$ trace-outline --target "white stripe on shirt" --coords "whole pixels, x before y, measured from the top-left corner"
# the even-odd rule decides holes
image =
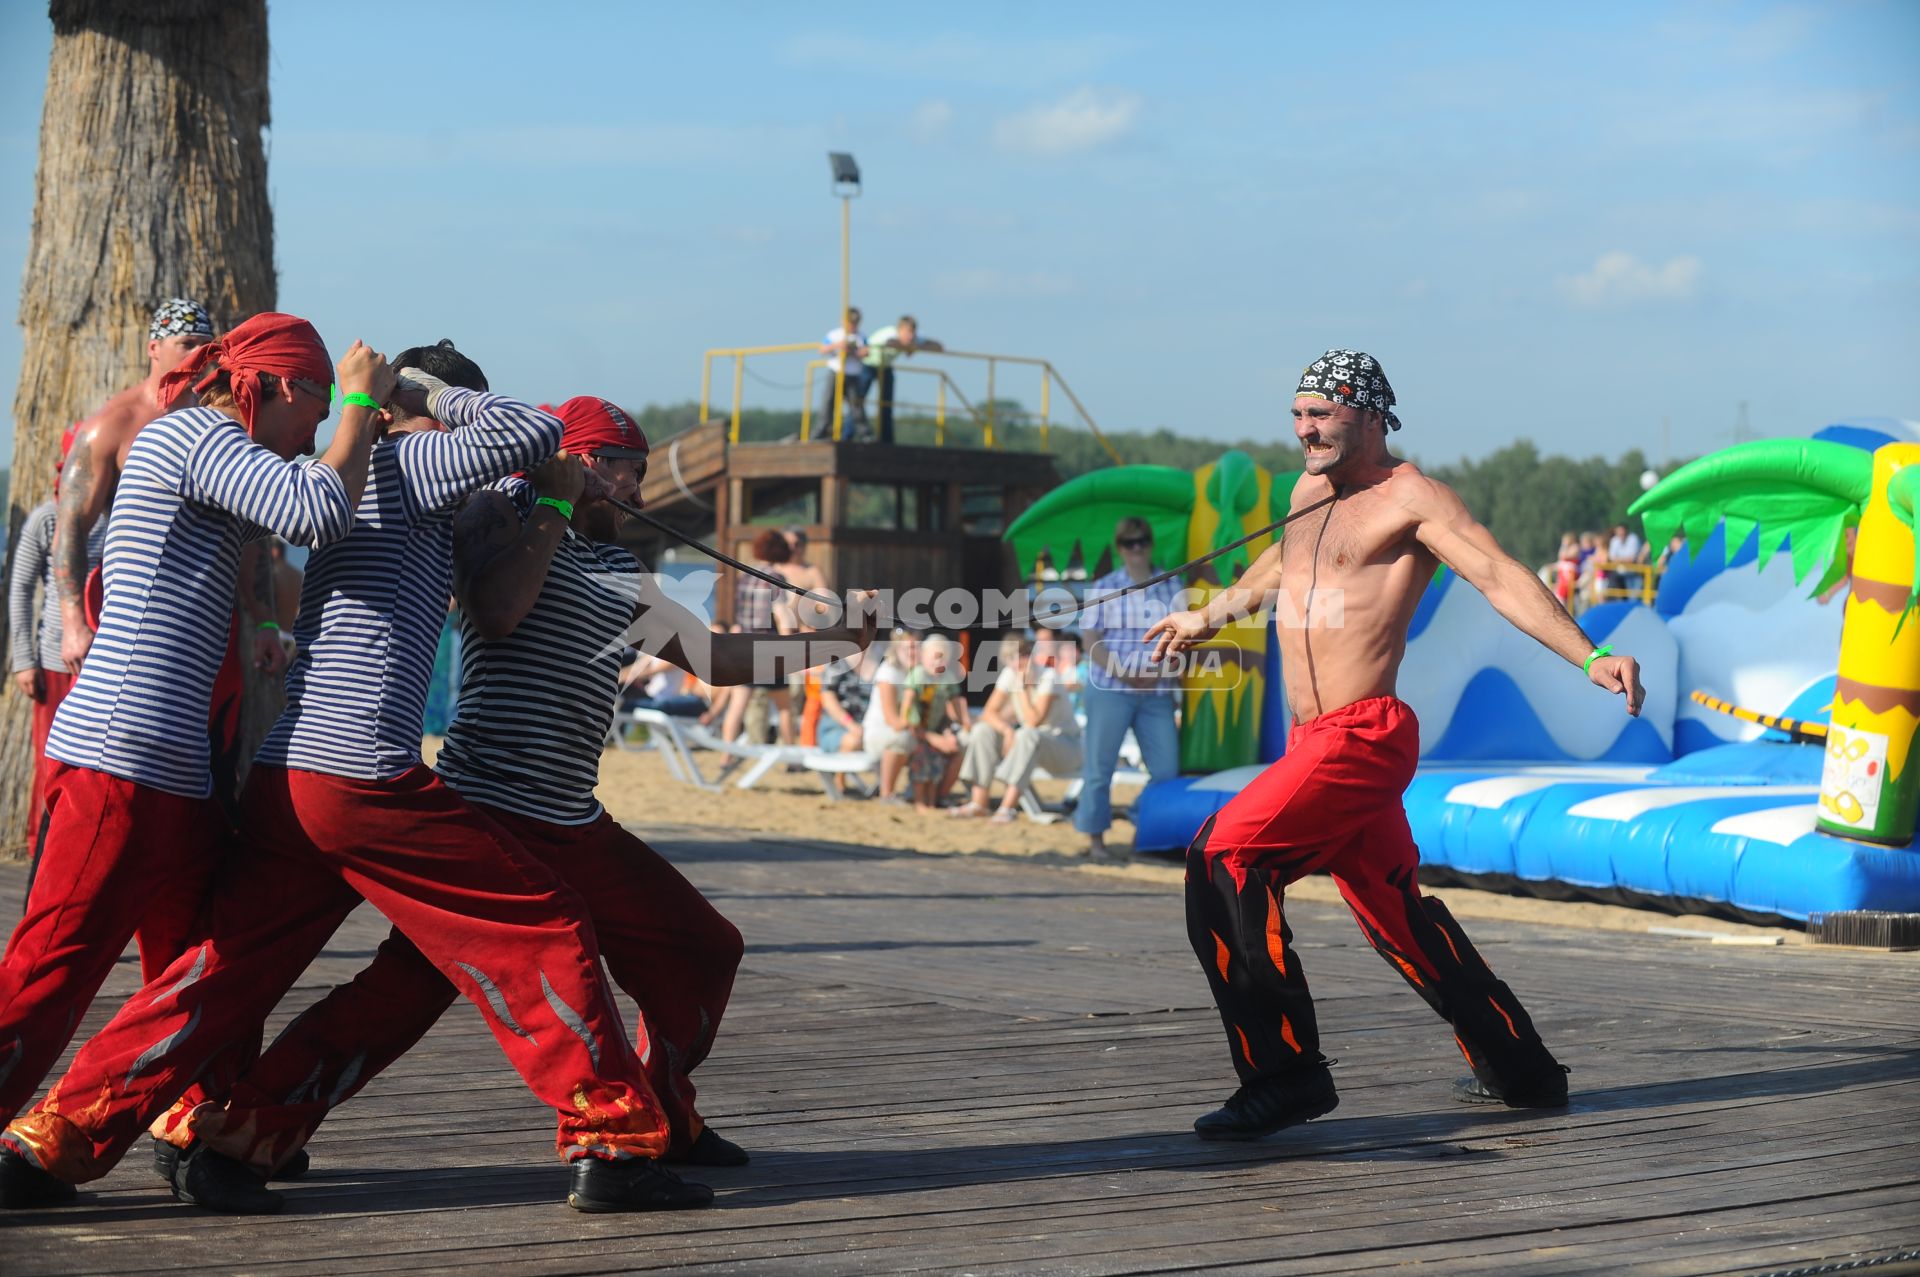
[[[617,698],[622,651],[615,645],[634,619],[641,566],[627,550],[582,537],[569,528],[556,549],[537,601],[516,628],[503,639],[484,639],[463,612],[460,619],[462,674],[455,716],[435,766],[447,784],[468,799],[555,824],[583,824],[598,818],[602,808],[595,796],[600,761]],[[536,493],[530,483],[512,478],[501,484],[524,520],[531,517]]]
[[[67,668],[60,654],[63,625],[63,617],[52,558],[58,503],[51,499],[29,513],[23,523],[10,578],[8,604],[11,670],[36,668],[63,671]],[[96,519],[87,541],[87,561],[90,568],[100,566],[110,511]],[[32,595],[36,585],[42,589],[42,602],[37,627],[32,618]]]
[[[48,756],[180,795],[200,798],[212,793],[206,729],[213,680],[225,654],[241,545],[274,531],[292,543],[319,549],[347,535],[353,517],[342,480],[332,469],[319,463],[286,461],[252,440],[236,420],[212,408],[189,408],[163,416],[138,432],[118,482],[103,555],[105,599],[99,628],[79,677],[55,718],[47,748]]]
[[[473,490],[544,460],[557,449],[562,425],[557,419],[515,400],[456,387],[436,394],[437,417],[453,430],[405,432],[376,444],[351,535],[308,561],[295,630],[299,653],[286,678],[286,707],[256,757],[263,764],[368,780],[392,779],[417,766],[428,690],[451,589],[451,520],[456,507]]]

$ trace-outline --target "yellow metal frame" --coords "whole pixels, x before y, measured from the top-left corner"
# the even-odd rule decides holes
[[[1637,587],[1605,586],[1598,594],[1603,601],[1620,600],[1637,600],[1651,607],[1655,599],[1660,572],[1654,565],[1643,563],[1608,563],[1595,570],[1602,572],[1638,573],[1641,577],[1641,584]]]
[[[1093,434],[1117,465],[1123,460],[1066,381],[1049,361],[1034,357],[942,349],[914,351],[918,358],[935,360],[945,358],[981,361],[987,364],[987,405],[984,413],[974,409],[943,369],[894,365],[892,371],[939,375],[935,437],[944,445],[945,393],[950,388],[982,426],[984,447],[997,447],[995,427],[999,416],[994,399],[999,364],[1008,364],[1041,369],[1040,407],[1037,415],[1043,449],[1050,448],[1051,388],[1056,382],[1085,426]],[[776,345],[710,349],[704,353],[699,418],[704,422],[711,416],[713,360],[730,357],[734,362],[729,439],[738,443],[745,362],[748,358],[819,350],[819,343],[792,343]],[[810,438],[813,371],[827,361],[818,358],[808,363],[802,413],[802,438]],[[844,393],[844,366],[839,374],[832,431],[834,439],[843,437]]]
[[[937,446],[945,446],[946,399],[949,389],[977,425],[982,427],[984,446],[994,447],[994,440],[986,416],[969,401],[963,392],[942,369],[922,368],[898,368],[894,371],[936,377],[936,402],[932,405],[910,403],[896,399],[895,406],[921,409],[932,408],[935,416]],[[803,442],[811,440],[812,431],[814,373],[829,363],[827,359],[816,359],[807,363],[800,437]],[[837,404],[831,428],[831,437],[838,442],[844,435],[844,381],[837,387],[842,401]]]

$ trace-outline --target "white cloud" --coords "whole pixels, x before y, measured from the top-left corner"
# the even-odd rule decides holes
[[[1611,304],[1659,300],[1683,300],[1693,296],[1702,273],[1702,263],[1694,256],[1678,256],[1658,265],[1643,262],[1631,253],[1615,250],[1601,255],[1585,274],[1560,278],[1559,285],[1564,295],[1577,305],[1593,307]]]
[[[1083,87],[1060,99],[1000,119],[994,127],[994,141],[1001,149],[1051,157],[1095,149],[1125,137],[1135,127],[1144,101],[1136,94]]]
[[[1047,297],[1067,295],[1078,291],[1078,284],[1071,277],[1049,272],[1013,272],[991,267],[952,270],[937,274],[932,281],[937,292],[949,297]]]
[[[943,99],[929,99],[919,104],[913,113],[909,130],[914,139],[921,142],[930,142],[944,135],[954,119],[954,109],[950,102]]]

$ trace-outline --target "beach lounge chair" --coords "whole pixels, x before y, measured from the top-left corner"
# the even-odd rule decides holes
[[[692,756],[693,745],[687,738],[680,719],[654,709],[634,708],[617,711],[609,735],[616,748],[629,751],[653,749],[661,753],[670,773],[677,779],[710,792],[720,790],[720,783],[706,778]],[[627,739],[626,729],[633,726],[647,728],[647,742],[638,746]],[[698,724],[687,724],[696,729]]]
[[[750,764],[735,783],[736,788],[750,789],[776,768],[791,765],[800,766],[816,776],[830,799],[837,800],[842,796],[831,780],[833,774],[855,776],[878,769],[878,756],[867,753],[833,753],[803,746],[760,745],[739,741],[727,741],[695,723],[681,730],[687,744],[721,753]]]

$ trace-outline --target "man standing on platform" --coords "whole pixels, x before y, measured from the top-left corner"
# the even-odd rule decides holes
[[[900,358],[910,357],[916,351],[940,351],[944,347],[937,341],[918,336],[917,322],[912,315],[901,316],[897,324],[883,327],[870,335],[864,361],[869,371],[868,380],[877,377],[879,389],[878,413],[879,421],[879,443],[894,444],[894,402],[895,388],[894,365]]]
[[[1411,617],[1438,565],[1444,564],[1480,591],[1507,620],[1582,670],[1594,684],[1625,696],[1628,714],[1637,715],[1644,697],[1635,660],[1593,645],[1532,571],[1507,554],[1450,489],[1387,451],[1387,432],[1400,428],[1393,391],[1377,361],[1361,352],[1336,348],[1312,363],[1301,377],[1291,411],[1306,470],[1293,489],[1291,510],[1325,509],[1299,523],[1202,609],[1171,614],[1149,630],[1158,657],[1180,652],[1285,594],[1278,630],[1288,699],[1295,721],[1284,755],[1203,824],[1186,854],[1188,935],[1221,1014],[1240,1087],[1224,1105],[1194,1123],[1203,1140],[1251,1140],[1330,1111],[1338,1104],[1301,963],[1281,907],[1286,886],[1311,872],[1329,871],[1368,940],[1451,1027],[1474,1074],[1455,1087],[1460,1100],[1547,1108],[1567,1103],[1566,1069],[1553,1058],[1514,993],[1492,973],[1443,904],[1416,885],[1418,854],[1401,804],[1419,749],[1418,723],[1394,693]]]

